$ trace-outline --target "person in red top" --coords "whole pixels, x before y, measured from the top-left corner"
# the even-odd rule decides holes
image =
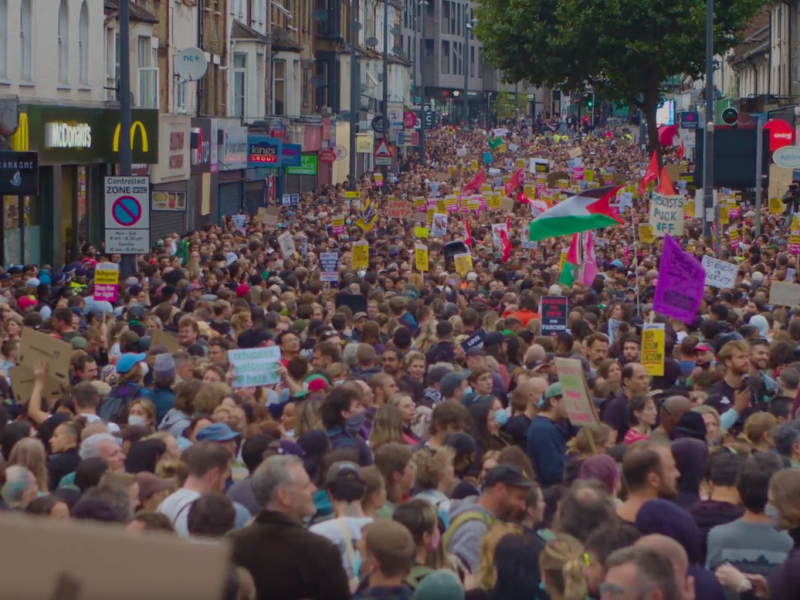
[[[517,318],[520,322],[522,327],[526,328],[529,321],[533,319],[540,319],[538,312],[537,314],[538,307],[537,303],[532,294],[523,294],[520,298],[519,303],[519,307],[515,312],[508,315]]]

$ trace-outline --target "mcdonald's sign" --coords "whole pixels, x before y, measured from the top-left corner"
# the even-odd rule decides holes
[[[136,145],[136,134],[137,130],[141,132],[141,148],[143,152],[148,152],[148,139],[146,130],[141,122],[142,121],[136,121],[131,125],[130,134],[130,144],[132,150]],[[114,133],[112,147],[112,151],[117,152],[119,151],[119,144],[121,129],[121,124],[117,124]]]
[[[20,113],[18,117],[18,126],[16,132],[8,140],[13,151],[25,151],[29,150],[29,125],[27,113]]]
[[[132,159],[134,163],[154,164],[158,162],[158,110],[133,110],[132,115],[132,123],[130,131],[130,145],[132,152]],[[115,123],[111,138],[111,154],[118,155],[120,148],[121,124],[118,120],[118,113],[114,111],[108,111],[115,114]]]

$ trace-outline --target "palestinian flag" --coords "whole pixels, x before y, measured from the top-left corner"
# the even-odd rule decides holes
[[[545,211],[537,218],[531,222],[529,230],[529,240],[533,241],[572,234],[619,224],[623,222],[611,211],[610,200],[622,186],[607,186],[598,188],[585,190],[578,195],[573,196]]]

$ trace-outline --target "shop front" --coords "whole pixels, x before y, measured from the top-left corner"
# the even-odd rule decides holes
[[[187,204],[187,228],[192,229],[200,228],[211,220],[212,206],[216,206],[217,199],[216,186],[212,179],[216,179],[217,165],[216,147],[217,141],[217,120],[208,118],[191,118],[191,137],[190,156],[191,162],[189,188],[189,196],[190,200]],[[215,153],[212,161],[212,145]]]
[[[236,214],[243,206],[245,178],[247,166],[248,138],[248,129],[242,126],[239,119],[219,119],[218,171],[216,224],[220,222],[222,216]]]
[[[100,249],[102,243],[104,210],[103,177],[116,174],[119,160],[120,128],[119,110],[102,107],[84,107],[38,104],[20,105],[19,124],[16,133],[8,140],[13,151],[37,151],[39,167],[38,196],[5,196],[0,214],[3,243],[1,248],[3,265],[45,263],[59,265],[79,257],[81,249],[88,244]],[[133,163],[146,170],[148,165],[158,164],[159,154],[158,110],[132,110],[130,138]]]
[[[245,176],[243,206],[244,211],[249,214],[256,214],[258,209],[266,205],[280,190],[275,191],[280,168],[283,143],[281,138],[260,134],[250,133],[248,137],[247,168]],[[223,215],[230,216],[231,212]]]
[[[161,161],[151,168],[151,181],[152,209],[150,235],[151,245],[167,234],[175,232],[182,234],[187,230],[189,195],[189,182],[191,166],[191,133],[192,125],[191,118],[186,115],[159,115],[158,122]]]

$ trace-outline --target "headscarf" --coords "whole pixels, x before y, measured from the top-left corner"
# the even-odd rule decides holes
[[[708,454],[708,447],[706,443],[692,438],[681,438],[672,443],[671,448],[680,475],[677,482],[678,495],[675,501],[680,506],[687,509],[700,500],[699,491],[701,481],[703,477],[703,470]]]

